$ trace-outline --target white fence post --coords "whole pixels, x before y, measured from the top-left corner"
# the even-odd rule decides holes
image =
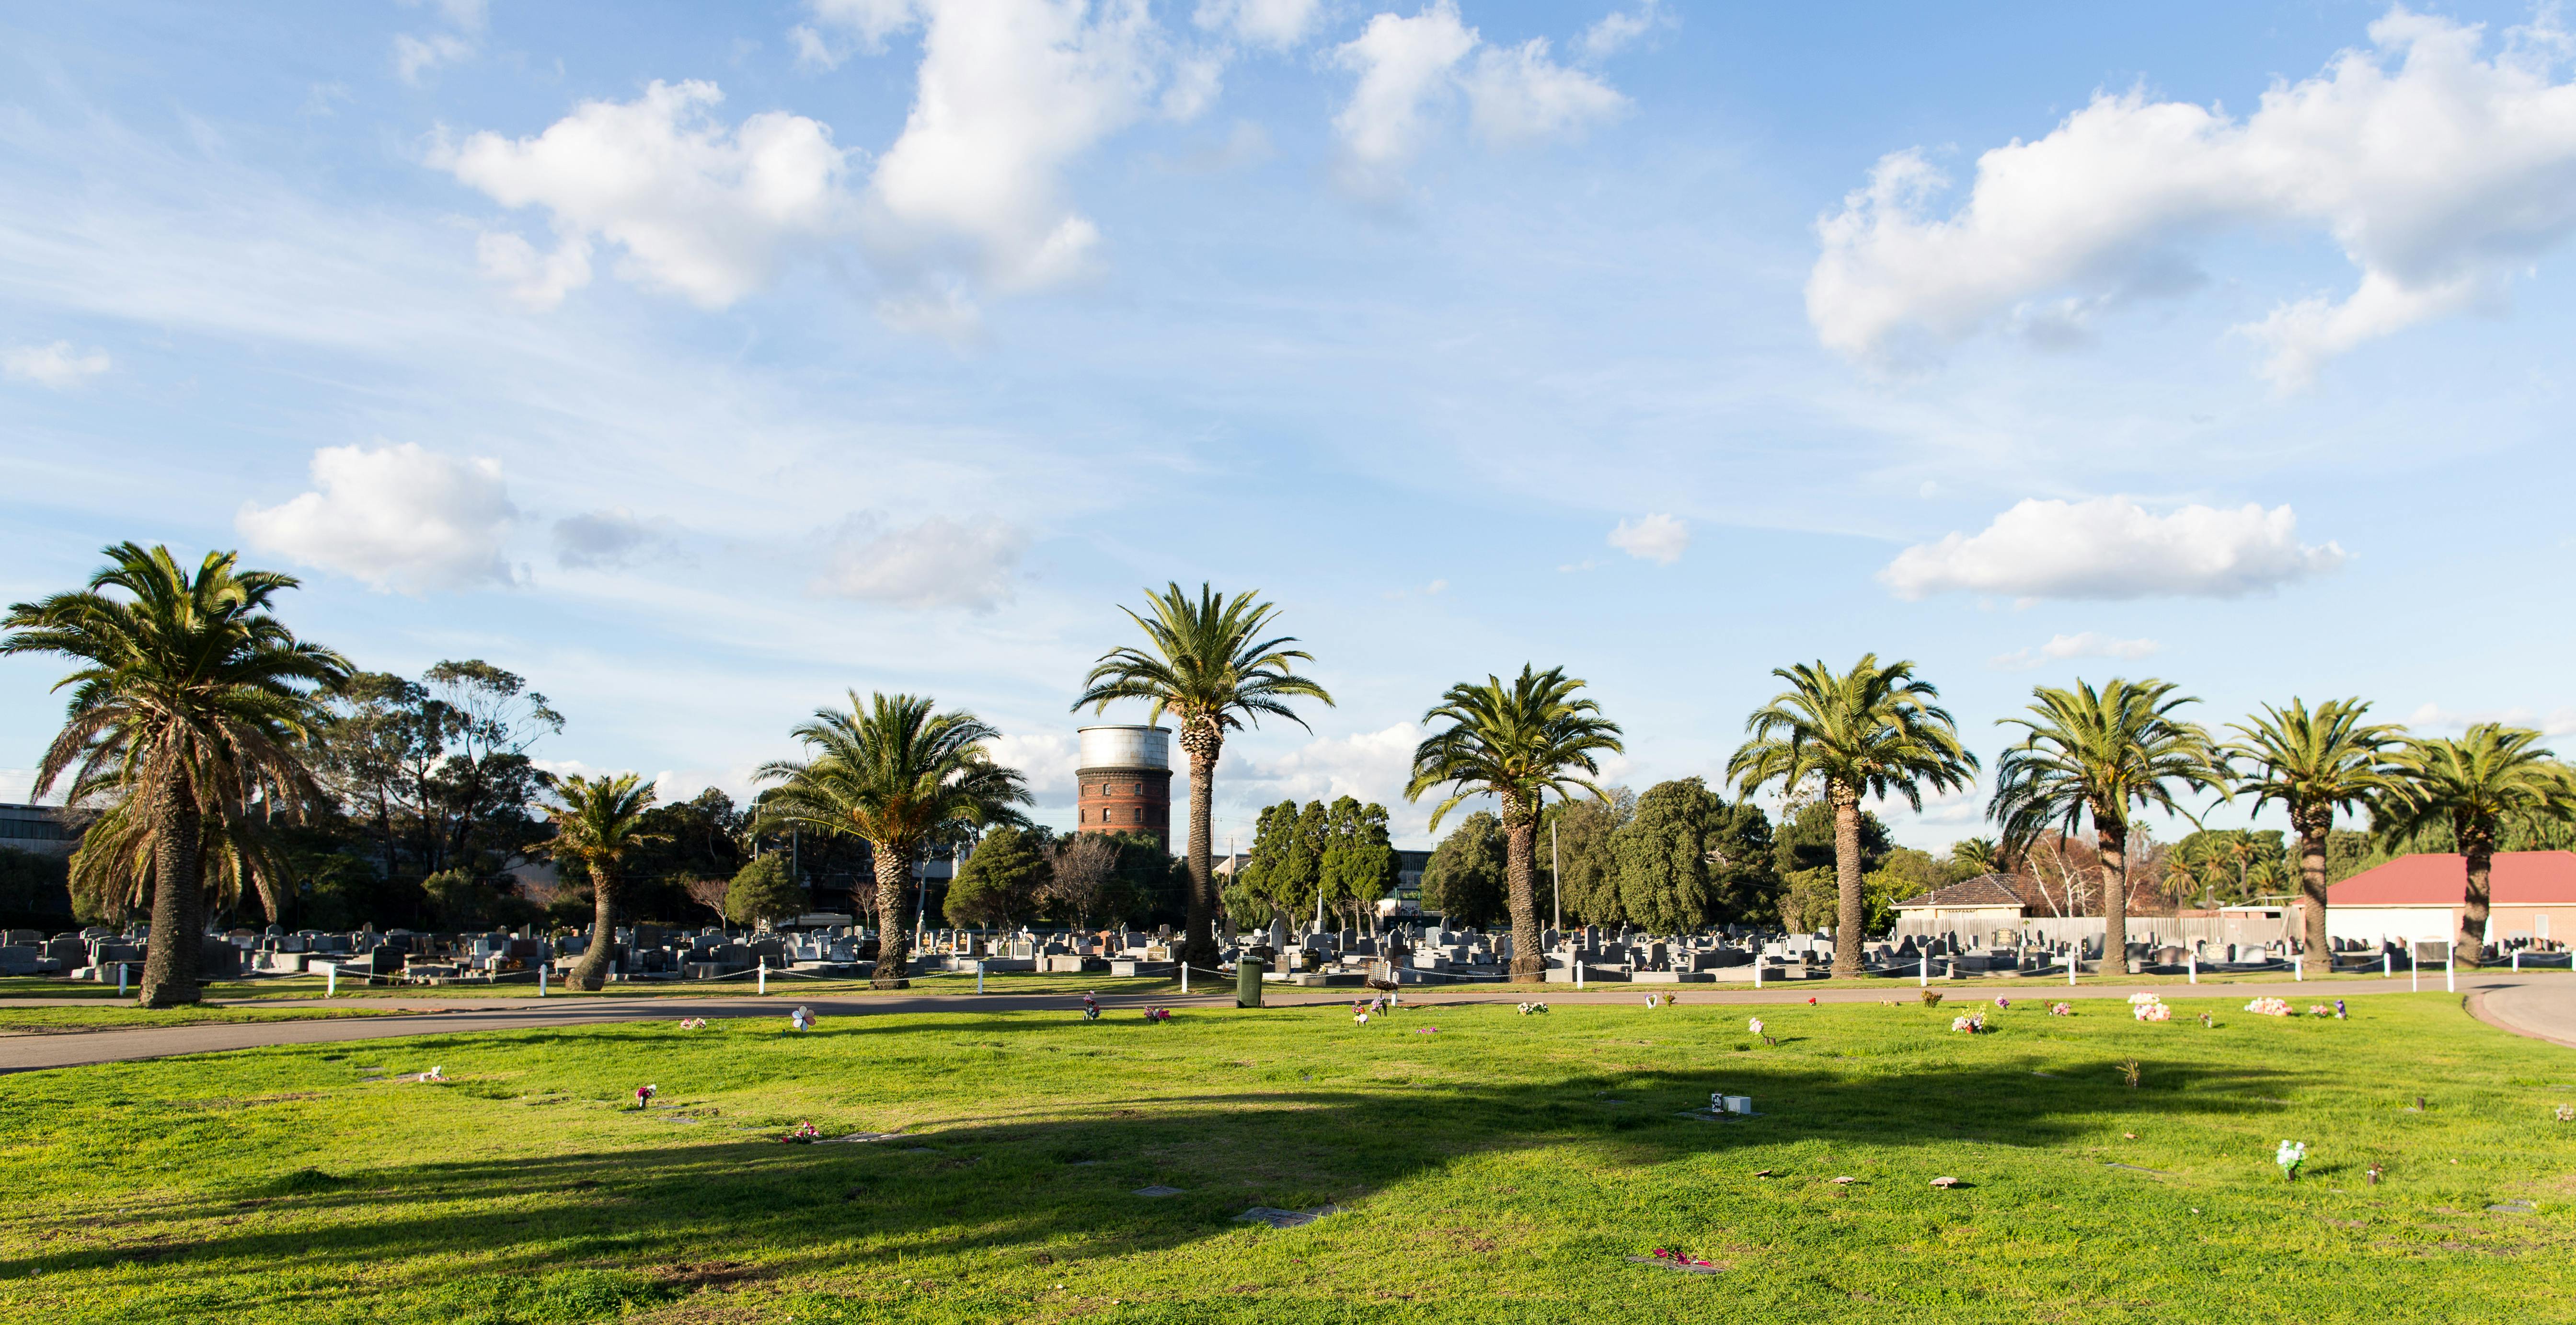
[[[2456,992],[2455,974],[2456,968],[2456,942],[2446,942],[2446,955],[2445,976],[2446,992]]]
[[[1189,965],[1185,959],[1180,963],[1181,985],[1181,992],[1185,997],[1189,995]]]
[[[127,996],[128,976],[130,969],[130,963],[120,963],[119,964],[119,982],[118,993],[120,998]]]
[[[2188,984],[2197,985],[2197,961],[2196,950],[2187,951]]]
[[[325,963],[326,981],[326,999],[336,997],[336,963]]]
[[[976,963],[977,985],[977,992],[982,995],[985,991],[986,960],[979,958]]]
[[[766,966],[764,960],[757,968],[756,980],[757,984],[757,993],[765,997],[766,975]]]
[[[1918,987],[1928,987],[1928,947],[1919,957]]]
[[[548,981],[549,969],[547,965],[542,964],[537,968],[538,984],[538,992],[541,999],[548,996]]]

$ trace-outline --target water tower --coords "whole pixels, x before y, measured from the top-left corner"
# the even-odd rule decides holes
[[[1106,725],[1079,728],[1078,796],[1080,831],[1146,834],[1168,844],[1171,815],[1171,768],[1169,728],[1141,725]]]

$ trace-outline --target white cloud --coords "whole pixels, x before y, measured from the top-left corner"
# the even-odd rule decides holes
[[[1437,0],[1411,18],[1383,12],[1373,17],[1360,36],[1333,51],[1336,63],[1359,74],[1352,95],[1333,121],[1343,146],[1337,175],[1345,188],[1362,197],[1388,198],[1401,190],[1403,169],[1420,155],[1439,126],[1435,116],[1449,98],[1464,93],[1476,131],[1491,145],[1512,146],[1573,137],[1625,110],[1627,99],[1590,74],[1554,63],[1544,38],[1506,49],[1484,46],[1480,33],[1464,24],[1454,0]]]
[[[969,524],[934,516],[908,528],[885,530],[876,516],[862,515],[846,520],[830,539],[828,568],[811,585],[816,592],[897,607],[916,608],[958,607],[987,612],[1012,596],[1017,565],[1028,543],[1027,535],[1015,527],[992,520]]]
[[[1251,44],[1286,50],[1303,41],[1315,24],[1321,9],[1320,0],[1200,0],[1193,17],[1198,27]]]
[[[1479,43],[1479,35],[1463,25],[1453,0],[1441,0],[1410,19],[1387,13],[1375,15],[1359,37],[1335,50],[1336,62],[1360,74],[1352,96],[1333,122],[1343,141],[1343,183],[1361,193],[1383,193],[1399,182],[1396,174],[1417,155],[1432,130],[1425,114],[1426,102],[1451,93],[1454,69]]]
[[[424,75],[442,65],[460,62],[476,54],[487,24],[485,0],[432,0],[427,4],[446,25],[446,30],[419,34],[398,34],[394,39],[394,57],[397,74],[404,82],[419,86],[424,80]],[[422,0],[401,0],[406,7],[424,7]]]
[[[988,752],[996,764],[1021,771],[1032,793],[1044,804],[1072,804],[1075,799],[1075,775],[1080,761],[1076,738],[1062,732],[1043,731],[1035,733],[1006,733],[987,743]]]
[[[318,449],[310,469],[317,488],[265,510],[247,502],[236,517],[237,530],[252,544],[300,562],[356,576],[378,589],[460,588],[512,580],[501,549],[519,515],[507,497],[497,460],[449,458],[406,443],[370,450],[357,446]]]
[[[910,26],[917,20],[922,4],[912,0],[809,0],[808,9],[816,22],[852,31],[871,50],[881,49],[885,37]]]
[[[1591,126],[1614,119],[1628,108],[1627,99],[1590,74],[1553,63],[1546,40],[1535,38],[1507,51],[1488,47],[1480,52],[1474,68],[1462,80],[1469,99],[1472,120],[1478,132],[1490,143],[1509,146],[1580,138]]]
[[[2494,723],[2539,730],[2544,736],[2553,738],[2576,735],[2576,708],[2561,707],[2544,714],[2527,707],[2457,711],[2426,703],[2407,716],[2406,726],[2420,731],[2458,733],[2475,724]]]
[[[674,528],[668,520],[641,519],[622,506],[557,519],[552,529],[558,565],[568,569],[614,569],[629,566],[671,549]]]
[[[1686,522],[1668,514],[1654,513],[1635,521],[1622,520],[1607,537],[1609,545],[1639,559],[1669,565],[1679,561],[1688,544],[1690,533]]]
[[[2139,659],[2155,653],[2161,646],[2152,639],[2124,639],[2088,631],[2073,635],[2057,634],[2037,649],[2024,648],[1989,659],[1989,665],[2000,670],[2028,670],[2051,662],[2087,658]]]
[[[2576,83],[2556,81],[2566,35],[2544,28],[2515,29],[2492,59],[2482,59],[2483,28],[2395,9],[2368,28],[2372,48],[2342,52],[2317,77],[2272,86],[2243,120],[2193,104],[2102,93],[2041,139],[1998,147],[1981,155],[1967,201],[1945,218],[1929,206],[1946,181],[1917,150],[1882,157],[1866,186],[1818,224],[1823,249],[1806,287],[1809,317],[1826,346],[1882,360],[1957,340],[1997,321],[2034,321],[2039,334],[2073,330],[2107,303],[2193,284],[2178,249],[2213,230],[2316,229],[2332,237],[2360,273],[2358,288],[2340,303],[2322,296],[2291,301],[2242,331],[2270,350],[2262,372],[2285,390],[2306,385],[2323,361],[2367,340],[2499,295],[2511,277],[2576,228]]]
[[[58,341],[43,345],[20,345],[0,349],[0,375],[12,380],[26,381],[57,390],[71,389],[107,372],[112,367],[110,358],[105,352],[94,349],[86,354],[77,353],[68,341]]]
[[[1901,598],[1914,599],[1955,589],[2023,598],[2122,599],[2163,595],[2229,597],[2264,591],[2338,567],[2346,556],[2336,543],[2308,546],[2297,540],[2296,518],[2290,506],[2219,509],[2192,504],[2159,517],[2124,497],[2080,501],[2026,499],[1973,536],[1957,533],[1903,550],[1877,577]]]
[[[1412,753],[1426,733],[1415,723],[1399,723],[1380,730],[1333,738],[1317,737],[1281,755],[1246,759],[1242,768],[1221,766],[1220,779],[1233,784],[1239,794],[1262,804],[1284,799],[1330,801],[1342,795],[1386,805],[1394,812],[1406,808],[1402,792],[1410,777]]]
[[[902,133],[875,166],[871,194],[881,258],[928,268],[947,266],[955,247],[982,278],[1004,289],[1038,288],[1088,271],[1098,229],[1065,200],[1063,174],[1074,160],[1145,113],[1158,78],[1153,28],[1142,0],[1107,0],[1094,15],[1078,0],[926,0],[928,23],[915,100]]]
[[[1607,58],[1632,44],[1655,26],[1674,21],[1662,13],[1660,0],[1646,0],[1634,13],[1614,11],[1605,15],[1586,31],[1580,43],[1584,56],[1596,60]]]
[[[724,307],[765,285],[786,249],[841,234],[852,221],[851,201],[842,184],[850,160],[821,122],[784,112],[757,113],[731,129],[713,122],[709,113],[723,95],[712,82],[655,83],[635,102],[588,101],[534,138],[509,139],[488,131],[432,147],[430,163],[509,207],[544,206],[561,241],[555,255],[541,259],[524,239],[487,237],[479,248],[486,269],[512,285],[515,298],[538,306],[587,281],[589,241],[595,236],[624,248],[619,275],[682,294],[704,307]]]
[[[561,240],[552,253],[541,253],[522,236],[508,232],[483,232],[478,238],[477,253],[480,266],[488,277],[505,286],[512,300],[531,311],[542,311],[559,306],[570,291],[586,285],[591,278],[591,242],[578,235]]]

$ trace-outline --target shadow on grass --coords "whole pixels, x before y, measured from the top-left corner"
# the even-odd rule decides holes
[[[1968,1140],[2039,1148],[2093,1133],[2106,1110],[2179,1121],[2264,1113],[2262,1106],[2209,1088],[2296,1084],[2300,1074],[2259,1068],[2160,1067],[2144,1089],[2124,1088],[2110,1056],[2042,1079],[2023,1065],[1958,1066],[1858,1081],[1811,1063],[1763,1054],[1716,1054],[1703,1066],[1586,1072],[1545,1083],[1412,1091],[1389,1082],[1363,1090],[1306,1086],[1085,1101],[1071,1119],[971,1121],[877,1143],[800,1145],[720,1131],[733,1117],[686,1127],[644,1117],[635,1124],[668,1131],[668,1147],[296,1171],[255,1186],[160,1207],[158,1217],[216,1221],[256,1211],[303,1216],[285,1231],[229,1227],[159,1253],[155,1275],[185,1280],[194,1261],[362,1270],[466,1252],[495,1272],[536,1274],[568,1264],[688,1264],[719,1256],[754,1258],[764,1276],[882,1265],[889,1274],[922,1257],[1007,1251],[1066,1260],[1156,1252],[1245,1227],[1233,1218],[1249,1207],[1345,1203],[1482,1153],[1571,1145],[1602,1176],[1745,1148],[1807,1142],[1933,1145]],[[0,1261],[3,1279],[112,1267],[131,1251],[58,1251]],[[1754,1096],[1762,1117],[1710,1122],[1681,1117],[1716,1091]],[[1135,1196],[1150,1184],[1181,1188],[1177,1197]]]

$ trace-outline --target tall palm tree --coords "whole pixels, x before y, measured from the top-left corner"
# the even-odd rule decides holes
[[[1972,784],[1979,761],[1962,747],[1950,714],[1935,704],[1938,689],[1914,676],[1910,660],[1880,665],[1874,654],[1864,654],[1847,673],[1838,674],[1822,661],[1773,671],[1790,686],[1747,720],[1749,739],[1730,759],[1726,774],[1747,796],[1775,780],[1788,792],[1812,780],[1820,782],[1834,818],[1838,903],[1833,974],[1843,979],[1860,976],[1864,917],[1859,831],[1861,798],[1900,795],[1919,812],[1925,785],[1944,792]]]
[[[119,918],[150,907],[158,854],[151,818],[139,814],[129,798],[106,804],[82,831],[80,844],[69,857],[67,882],[72,896],[99,913]],[[236,815],[212,808],[202,819],[199,837],[200,885],[209,903],[219,910],[234,905],[247,890],[255,892],[270,923],[284,921],[289,875],[284,858],[257,815]],[[66,798],[77,805],[86,798],[75,795]]]
[[[560,804],[549,809],[556,835],[540,849],[558,861],[578,861],[590,878],[594,896],[594,925],[589,944],[567,980],[571,987],[597,992],[605,983],[614,944],[624,862],[638,847],[668,841],[667,835],[644,831],[645,816],[656,801],[656,789],[633,772],[594,777],[568,776],[554,780],[552,789]]]
[[[2531,821],[2563,821],[2576,816],[2576,777],[2539,744],[2539,732],[2482,722],[2455,739],[2406,739],[2389,762],[2389,784],[2376,803],[2375,827],[2385,839],[2395,840],[2436,827],[2448,826],[2466,865],[2466,897],[2456,942],[2472,963],[2482,960],[2491,896],[2492,860],[2502,825],[2509,818]]]
[[[314,691],[342,682],[353,670],[336,652],[298,640],[271,612],[273,597],[299,583],[288,575],[236,569],[234,553],[210,551],[192,573],[166,549],[125,542],[104,550],[110,561],[83,589],[12,606],[1,626],[0,654],[58,653],[80,664],[54,688],[71,690],[67,721],[40,761],[32,795],[42,797],[68,772],[75,792],[123,799],[147,827],[154,855],[151,924],[141,992],[144,1006],[197,1002],[203,926],[203,830],[209,814],[238,819],[253,796],[293,815],[320,795],[301,752],[320,720]]]
[[[1148,723],[1159,721],[1167,711],[1179,721],[1179,743],[1189,756],[1190,824],[1186,858],[1190,878],[1183,960],[1210,964],[1216,959],[1210,924],[1215,902],[1211,857],[1213,777],[1226,733],[1268,714],[1306,725],[1284,702],[1301,696],[1332,706],[1333,698],[1315,681],[1292,671],[1296,661],[1313,662],[1311,654],[1290,647],[1295,637],[1263,638],[1277,610],[1251,590],[1222,599],[1205,583],[1195,603],[1175,581],[1161,594],[1148,591],[1149,617],[1122,607],[1148,637],[1146,648],[1122,647],[1103,655],[1084,680],[1085,690],[1071,708],[1103,711],[1110,702],[1136,698],[1149,702]]]
[[[2128,900],[2126,842],[2132,807],[2174,810],[2173,789],[2225,790],[2226,771],[2206,730],[2173,716],[2176,710],[2197,700],[2174,695],[2175,685],[2155,679],[2133,682],[2115,677],[2098,690],[2080,680],[2073,690],[2036,686],[2031,718],[2002,718],[1998,724],[2023,726],[2026,736],[1998,759],[1996,786],[1988,807],[2008,847],[2029,843],[2054,826],[2071,835],[2089,813],[2096,833],[2103,883],[2106,970],[2125,971]]]
[[[1508,685],[1492,674],[1484,684],[1454,684],[1424,717],[1424,725],[1445,719],[1450,725],[1421,742],[1414,753],[1408,801],[1446,784],[1455,790],[1433,812],[1427,828],[1435,832],[1446,813],[1473,795],[1493,794],[1499,803],[1513,932],[1512,980],[1543,981],[1545,968],[1535,889],[1535,833],[1547,792],[1568,800],[1566,788],[1578,788],[1605,802],[1608,794],[1582,774],[1598,775],[1597,753],[1622,751],[1619,727],[1600,717],[1597,703],[1573,695],[1585,682],[1565,676],[1561,666],[1540,674],[1527,664],[1518,678]]]
[[[870,846],[876,900],[879,954],[872,982],[877,988],[905,988],[908,951],[905,908],[907,875],[929,846],[958,843],[976,829],[997,825],[1025,826],[1026,820],[1013,808],[1033,801],[1019,772],[992,763],[986,745],[1000,733],[965,711],[937,712],[931,697],[876,694],[865,704],[851,691],[849,710],[823,709],[791,732],[814,753],[808,760],[765,763],[756,779],[779,784],[760,798],[754,828],[762,833],[797,829],[859,839]]]

